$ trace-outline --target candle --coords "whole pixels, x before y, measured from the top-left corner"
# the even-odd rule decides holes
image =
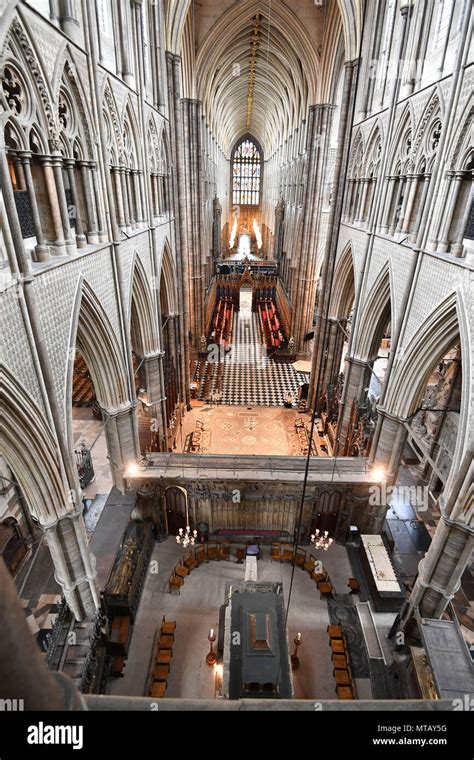
[[[214,629],[211,628],[209,633],[209,637],[212,638],[213,638],[214,634]]]
[[[297,639],[298,643],[301,643],[301,639],[302,637],[300,632],[298,632],[297,635]]]

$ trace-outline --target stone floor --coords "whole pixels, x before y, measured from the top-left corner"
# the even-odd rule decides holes
[[[202,453],[239,455],[243,454],[286,455],[301,456],[301,451],[295,427],[295,419],[302,419],[309,429],[312,415],[305,413],[300,413],[295,409],[286,409],[282,407],[252,406],[228,406],[219,404],[196,407],[186,414],[183,420],[182,434],[178,438],[178,449],[187,450],[187,439],[194,429],[198,420],[203,422],[207,435]]]
[[[107,447],[103,422],[94,418],[90,407],[73,407],[72,414],[73,439],[75,448],[79,450],[84,445],[90,449],[92,445],[92,461],[95,474],[95,478],[84,491],[84,498],[93,499],[98,495],[107,495],[113,486],[110,470],[110,465],[107,456]]]
[[[110,681],[110,693],[126,695],[143,695],[146,689],[155,632],[163,617],[176,621],[175,641],[166,697],[205,698],[215,697],[215,674],[204,662],[209,646],[207,638],[209,627],[218,628],[220,605],[224,602],[226,582],[244,579],[245,564],[237,564],[232,552],[230,561],[210,562],[194,570],[186,580],[179,596],[168,592],[168,581],[171,570],[182,555],[182,550],[171,537],[167,541],[156,545],[152,559],[159,561],[158,574],[149,574],[146,580],[123,678]],[[335,699],[335,687],[326,628],[329,622],[327,601],[321,599],[314,582],[305,571],[295,568],[288,622],[288,635],[291,643],[297,631],[302,633],[302,644],[299,650],[300,667],[294,674],[295,698]],[[337,592],[344,594],[347,589],[347,578],[352,574],[345,548],[335,545],[322,558]],[[263,547],[263,556],[258,562],[258,576],[262,581],[282,581],[287,604],[291,577],[291,565],[270,561],[270,547]],[[360,696],[370,696],[366,678],[357,687]]]

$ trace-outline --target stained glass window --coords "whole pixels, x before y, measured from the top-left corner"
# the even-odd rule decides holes
[[[233,204],[258,206],[260,201],[261,165],[261,155],[258,149],[250,139],[245,139],[235,150],[233,156],[233,175],[232,180],[233,200]]]

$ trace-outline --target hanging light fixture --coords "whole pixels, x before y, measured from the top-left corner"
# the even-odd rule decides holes
[[[316,529],[315,533],[311,535],[311,541],[314,545],[315,549],[322,549],[326,551],[330,548],[334,540],[328,536],[328,531],[323,531],[325,532],[321,535],[320,529]]]
[[[186,515],[186,527],[184,532],[183,528],[179,528],[178,534],[176,537],[177,544],[181,544],[185,549],[189,544],[194,545],[197,537],[197,530],[191,531],[189,523],[188,504],[187,493],[185,493]]]

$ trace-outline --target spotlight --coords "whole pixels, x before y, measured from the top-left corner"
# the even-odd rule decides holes
[[[139,474],[139,468],[137,464],[135,463],[130,463],[127,468],[126,471],[125,476],[128,478],[133,478],[138,476]]]
[[[385,472],[383,468],[375,468],[375,469],[371,471],[372,479],[376,482],[381,482],[385,480]]]

